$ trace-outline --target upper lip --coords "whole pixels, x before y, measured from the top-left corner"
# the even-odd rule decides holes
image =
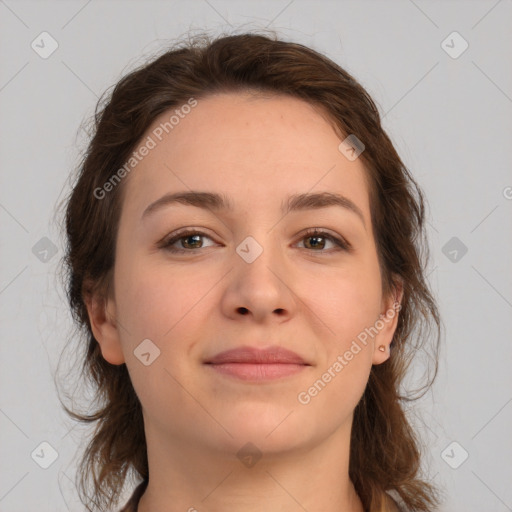
[[[264,349],[260,349],[248,346],[244,346],[225,351],[217,354],[204,362],[207,364],[239,363],[256,364],[300,364],[305,365],[307,364],[299,355],[294,352],[279,346],[272,346]]]

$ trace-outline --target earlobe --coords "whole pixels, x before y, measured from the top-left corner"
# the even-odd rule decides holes
[[[381,364],[390,358],[390,347],[398,322],[399,312],[401,308],[401,303],[403,295],[403,281],[399,279],[394,292],[385,302],[383,299],[381,313],[375,326],[378,331],[374,339],[374,350],[372,364]]]
[[[390,352],[389,345],[384,343],[378,344],[376,343],[374,347],[374,352],[373,357],[372,364],[376,365],[384,363],[390,356]]]
[[[93,334],[99,345],[104,359],[111,364],[116,365],[123,364],[125,361],[119,336],[119,332],[115,316],[115,304],[112,300],[108,300],[96,294],[92,294],[85,298],[85,302],[87,309],[90,323]]]

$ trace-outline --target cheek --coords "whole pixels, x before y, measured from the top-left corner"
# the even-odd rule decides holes
[[[332,354],[327,365],[320,369],[318,373],[301,389],[296,398],[298,405],[301,421],[301,428],[307,431],[311,429],[322,431],[324,435],[328,435],[345,423],[352,415],[363,394],[367,384],[371,368],[370,347],[362,347],[360,351],[352,354],[349,361],[344,352]]]
[[[200,287],[195,285],[195,280],[181,272],[146,262],[143,264],[135,259],[129,261],[120,259],[116,268],[116,307],[121,326],[119,333],[127,367],[136,392],[144,407],[154,412],[162,409],[162,402],[175,403],[185,403],[181,386],[187,389],[193,389],[192,377],[183,369],[189,357],[189,352],[197,339],[201,339],[200,331],[204,322],[204,310],[201,306],[200,300],[212,286],[203,281]],[[136,356],[142,352],[138,349],[142,341],[148,339],[155,345],[147,344],[150,361],[155,353],[159,355],[147,366]]]
[[[185,324],[190,312],[206,292],[208,283],[200,278],[192,278],[183,272],[134,259],[133,261],[119,261],[116,270],[116,296],[117,312],[121,321],[125,323],[127,330],[135,336],[160,339],[182,320]]]
[[[335,340],[336,349],[341,350],[350,345],[352,340],[358,337],[364,338],[364,333],[379,319],[381,298],[380,273],[373,267],[368,265],[352,266],[347,272],[342,273],[334,279],[330,279],[328,285],[317,295],[316,308],[321,318],[328,327],[331,334],[330,338]]]
[[[374,326],[379,317],[381,298],[380,272],[376,257],[369,255],[357,265],[351,267],[350,272],[340,278],[338,285],[325,300],[325,310],[329,313],[328,323],[334,326],[335,340],[327,349],[328,354],[326,364],[321,370],[319,387],[325,385],[325,390],[318,394],[318,407],[327,407],[337,404],[346,404],[338,412],[340,417],[356,406],[362,395],[367,384],[372,365]]]

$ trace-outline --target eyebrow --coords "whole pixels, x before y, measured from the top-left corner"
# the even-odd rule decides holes
[[[233,203],[226,195],[212,192],[194,191],[182,191],[184,192],[168,193],[161,197],[149,205],[144,211],[141,217],[142,220],[165,207],[169,206],[176,203],[211,210],[216,212],[224,210],[232,212],[234,209]],[[307,193],[291,195],[287,200],[282,202],[281,209],[283,216],[291,212],[307,210],[313,210],[336,206],[341,207],[357,215],[360,218],[366,230],[366,225],[363,213],[359,207],[352,201],[343,195],[329,192],[322,192],[318,193]]]

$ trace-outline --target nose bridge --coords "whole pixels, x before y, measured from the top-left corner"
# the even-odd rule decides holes
[[[244,264],[246,272],[251,272],[253,268],[257,268],[259,273],[268,267],[272,268],[280,263],[281,260],[282,240],[279,241],[278,230],[274,228],[276,222],[270,218],[268,222],[253,223],[245,230],[244,237],[240,243],[236,246],[236,252]]]
[[[289,299],[286,295],[290,292],[285,284],[286,278],[286,270],[283,266],[283,259],[281,254],[282,246],[274,230],[262,226],[254,230],[241,241],[236,248],[236,257],[234,265],[236,271],[233,276],[235,280],[238,293],[237,306],[250,310],[254,313],[271,312],[277,309],[287,308]]]

